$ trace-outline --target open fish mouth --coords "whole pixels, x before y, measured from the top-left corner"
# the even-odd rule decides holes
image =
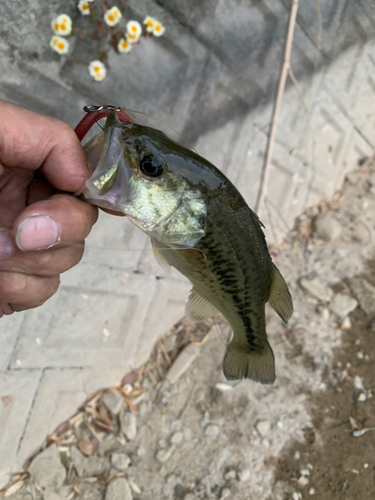
[[[124,212],[123,203],[132,196],[131,178],[133,174],[131,168],[126,164],[124,155],[125,149],[122,124],[126,121],[133,121],[127,114],[123,113],[113,106],[103,106],[99,107],[91,106],[87,109],[88,113],[78,125],[75,132],[81,140],[95,123],[101,119],[106,118],[104,129],[87,142],[84,146],[88,159],[88,165],[92,175],[86,182],[84,187],[77,195],[94,205],[119,212]]]

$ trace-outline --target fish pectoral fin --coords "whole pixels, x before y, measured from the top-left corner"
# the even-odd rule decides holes
[[[293,312],[293,307],[292,298],[288,289],[287,285],[277,267],[273,263],[272,266],[271,288],[269,298],[268,300],[271,306],[284,322],[287,323]]]
[[[191,289],[189,296],[188,301],[186,305],[185,313],[187,318],[190,322],[195,323],[201,322],[211,317],[219,312],[211,303],[204,298],[193,288]]]
[[[262,351],[252,351],[249,347],[237,342],[233,339],[229,344],[223,362],[223,369],[225,377],[229,380],[234,380],[247,378],[263,384],[272,384],[275,380],[275,364],[273,352],[267,340]]]
[[[166,273],[170,274],[171,272],[171,267],[166,258],[166,257],[163,252],[163,247],[165,246],[158,245],[158,244],[155,240],[151,238],[151,242],[153,253],[155,258],[158,263]]]

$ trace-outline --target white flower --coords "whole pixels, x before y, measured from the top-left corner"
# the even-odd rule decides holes
[[[105,78],[106,74],[106,69],[104,65],[101,61],[97,60],[90,62],[89,69],[90,75],[92,76],[95,81],[101,81]]]
[[[107,25],[112,27],[113,26],[117,25],[120,20],[122,16],[122,15],[118,7],[114,6],[114,7],[106,11],[104,15],[104,19]]]
[[[123,38],[121,38],[118,44],[118,51],[121,53],[128,53],[132,49],[132,45],[128,41]]]
[[[64,38],[60,36],[53,36],[50,43],[51,48],[55,51],[61,55],[65,54],[68,52],[69,48],[69,41]]]
[[[91,0],[80,0],[78,4],[78,8],[80,11],[82,15],[89,15],[90,13],[89,2],[93,1]]]
[[[155,20],[155,22],[153,30],[153,35],[158,37],[164,34],[165,30],[165,27],[159,21]]]
[[[128,36],[129,35],[131,35],[132,39],[133,40],[137,42],[142,33],[142,28],[139,22],[135,21],[129,21],[126,26]]]
[[[153,32],[156,21],[157,22],[153,17],[149,16],[148,16],[144,19],[143,24],[147,25],[146,26],[146,31],[151,33],[152,32]]]
[[[67,15],[66,14],[62,14],[55,18],[52,22],[52,29],[54,30],[55,34],[60,35],[67,36],[71,33],[72,29],[72,22],[71,18]]]

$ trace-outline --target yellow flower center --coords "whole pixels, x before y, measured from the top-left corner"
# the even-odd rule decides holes
[[[110,21],[114,21],[114,17],[111,13],[109,16],[108,14],[108,20]]]
[[[94,70],[96,73],[100,72],[101,68],[99,66],[95,66],[94,69]]]
[[[54,29],[56,32],[59,28],[59,27],[58,23],[55,23],[54,25]]]
[[[124,48],[127,48],[128,46],[128,44],[125,40],[122,44],[123,49]]]
[[[61,24],[60,27],[61,30],[65,31],[66,29],[66,25],[65,24]]]
[[[148,27],[152,27],[153,25],[153,23],[150,19],[149,21],[148,19],[147,24]]]
[[[156,31],[160,31],[161,27],[160,25],[157,25],[155,28]]]
[[[134,33],[138,30],[137,29],[136,26],[132,26],[132,28],[131,28]]]
[[[65,44],[62,42],[61,41],[58,45],[58,48],[62,50],[63,49],[65,48]]]
[[[82,4],[82,8],[83,10],[87,10],[88,8],[88,4]]]

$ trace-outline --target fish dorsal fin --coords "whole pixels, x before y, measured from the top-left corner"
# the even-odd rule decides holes
[[[151,241],[153,253],[155,258],[158,263],[166,273],[170,274],[171,272],[171,267],[166,258],[161,247],[159,246],[155,240],[151,238]]]
[[[195,323],[202,322],[219,312],[210,302],[204,299],[193,287],[189,295],[188,301],[186,305],[185,313],[187,318],[190,322]]]
[[[271,306],[286,324],[293,312],[293,305],[291,296],[288,289],[287,285],[279,271],[276,266],[272,262],[271,279],[271,288],[269,298],[268,300]]]

